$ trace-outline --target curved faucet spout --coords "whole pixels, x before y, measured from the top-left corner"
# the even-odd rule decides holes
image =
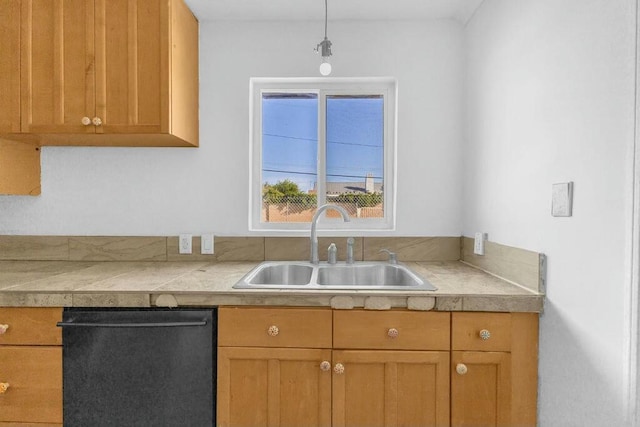
[[[324,211],[329,209],[333,209],[339,212],[343,218],[344,222],[349,222],[350,220],[348,212],[342,207],[337,205],[329,204],[324,204],[318,208],[312,219],[311,226],[310,240],[311,248],[311,253],[310,262],[313,264],[318,264],[319,262],[318,250],[317,227],[317,223],[319,218]]]

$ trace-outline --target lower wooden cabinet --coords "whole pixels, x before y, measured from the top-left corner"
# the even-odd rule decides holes
[[[299,426],[308,425],[327,426],[331,425],[331,372],[322,370],[318,361],[331,360],[331,350],[322,349],[254,348],[221,347],[218,351],[218,377],[217,426]]]
[[[313,309],[222,307],[219,311],[218,392],[217,414],[219,426],[433,426],[536,426],[537,390],[538,318],[537,313],[465,313],[392,311],[378,312]],[[327,330],[333,328],[332,340],[327,339]],[[332,324],[328,324],[328,314],[332,314]]]
[[[35,424],[40,427],[62,425],[62,360],[61,331],[56,326],[56,322],[60,321],[62,316],[62,308],[0,308],[0,383],[5,384],[0,389],[0,425],[4,427],[9,426],[27,426]]]
[[[449,422],[449,352],[411,351],[356,351],[352,350],[342,351],[334,350],[333,355],[334,365],[343,367],[333,374],[332,387],[333,426],[446,426]]]

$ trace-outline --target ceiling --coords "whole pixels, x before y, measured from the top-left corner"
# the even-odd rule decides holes
[[[328,0],[328,20],[411,20],[434,19],[454,19],[465,24],[484,0]],[[320,0],[185,0],[199,20],[316,20],[324,18],[324,2]]]

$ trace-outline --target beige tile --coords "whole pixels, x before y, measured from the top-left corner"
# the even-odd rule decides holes
[[[538,292],[543,291],[540,287],[541,276],[540,265],[540,258],[541,254],[526,250],[502,245],[489,241],[485,242],[485,255],[481,256],[473,254],[473,239],[464,236],[463,241],[463,260],[482,269],[519,284],[533,291]]]
[[[69,237],[69,259],[76,261],[166,261],[167,257],[167,246],[166,237]]]
[[[454,261],[460,259],[460,237],[364,237],[364,260],[385,260],[389,257],[384,253],[380,253],[380,250],[384,248],[396,253],[400,262],[415,261]]]
[[[69,260],[69,254],[68,237],[58,236],[0,236],[0,260]]]
[[[101,292],[108,291],[112,292],[116,291],[123,292],[145,292],[154,290],[170,282],[175,279],[192,272],[205,264],[199,263],[185,263],[163,262],[160,263],[150,262],[129,263],[130,264],[138,264],[137,267],[121,274],[88,284],[88,285],[78,289],[80,291],[92,291]]]
[[[309,260],[310,256],[310,242],[309,238],[299,237],[265,237],[265,260],[271,261],[294,260]]]
[[[2,292],[0,295],[0,306],[13,307],[19,307],[23,306],[30,307],[63,307],[72,305],[72,294],[56,293],[39,293],[17,292]]]
[[[516,296],[470,296],[463,298],[462,310],[467,311],[481,311],[504,312],[542,312],[543,306],[543,296],[520,297]]]
[[[73,302],[73,306],[78,307],[150,307],[150,295],[142,293],[74,293],[72,297]]]
[[[201,236],[193,236],[193,254],[179,254],[179,240],[177,236],[167,237],[167,256],[169,261],[217,261],[221,262],[234,261],[264,261],[264,237],[239,237],[215,236],[214,241],[214,254],[200,254]]]

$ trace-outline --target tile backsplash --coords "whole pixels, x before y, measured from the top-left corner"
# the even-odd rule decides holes
[[[239,261],[288,260],[307,260],[310,256],[309,239],[305,237],[241,237],[215,236],[214,255],[200,255],[200,237],[193,236],[193,254],[179,254],[178,245],[178,237],[147,237],[125,236],[120,237],[92,236],[0,236],[0,260],[54,260],[77,261],[215,261],[220,262]],[[359,237],[355,238],[354,253],[354,260],[386,260],[386,255],[379,250],[385,248],[397,253],[399,261],[452,261],[460,259],[460,237]],[[346,237],[319,237],[320,260],[326,260],[327,253],[326,248],[334,241],[338,248],[338,256],[341,261],[346,257]]]

